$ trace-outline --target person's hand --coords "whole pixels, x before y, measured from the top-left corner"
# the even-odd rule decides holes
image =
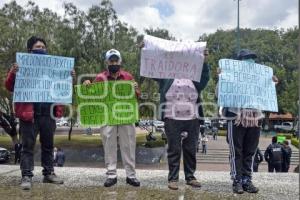
[[[218,67],[217,70],[217,74],[221,74],[221,68]]]
[[[19,69],[19,67],[17,63],[14,63],[11,68],[11,72],[15,74],[16,74]]]
[[[134,81],[133,84],[135,90],[138,90],[138,83]]]
[[[74,69],[71,71],[71,75],[74,80],[76,76],[76,73]]]
[[[137,45],[141,50],[144,46],[145,48],[145,43],[143,41],[138,44]]]
[[[91,83],[91,81],[89,80],[85,80],[83,83],[83,85],[90,85]]]
[[[207,49],[205,49],[204,52],[204,62],[207,62],[209,54],[209,50]]]
[[[278,79],[274,74],[272,77],[273,82],[275,82],[276,86],[279,82],[279,80]]]

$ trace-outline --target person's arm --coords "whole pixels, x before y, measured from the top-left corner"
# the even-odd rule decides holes
[[[137,82],[133,80],[134,81],[133,85],[135,90],[136,97],[139,98],[141,96],[141,92],[138,86],[138,83]]]
[[[14,63],[11,68],[7,75],[5,82],[5,86],[8,91],[13,92],[15,83],[16,74],[19,69],[19,67],[17,63]]]
[[[72,80],[72,84],[75,85],[77,80],[76,79],[76,73],[74,69],[71,71]]]
[[[209,80],[210,76],[209,74],[210,70],[209,64],[205,63],[203,64],[203,68],[200,81],[199,85],[199,89],[200,91],[204,89],[206,87]]]
[[[272,77],[272,81],[276,83],[275,84],[276,86],[279,82],[279,79],[274,75]]]
[[[266,162],[269,162],[270,156],[269,158],[270,152],[270,147],[269,145],[264,154],[264,159],[265,157]]]

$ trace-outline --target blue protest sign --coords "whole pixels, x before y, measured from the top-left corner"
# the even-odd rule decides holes
[[[278,111],[277,97],[276,93],[275,84],[272,80],[273,73],[273,69],[267,66],[255,63],[243,61],[228,59],[220,59],[219,62],[219,66],[221,70],[221,74],[219,76],[218,99],[218,105],[222,107],[245,108],[250,108],[274,112]]]
[[[16,60],[19,66],[19,70],[16,75],[13,98],[13,102],[43,102],[68,103],[72,103],[72,79],[71,72],[74,67],[74,58],[46,55],[37,54],[21,53],[16,53]]]

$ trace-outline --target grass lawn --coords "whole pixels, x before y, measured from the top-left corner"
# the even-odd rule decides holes
[[[91,148],[98,147],[102,146],[102,140],[100,135],[72,135],[70,142],[67,135],[56,135],[54,139],[55,139],[55,146],[63,148]],[[164,142],[161,138],[160,132],[153,135],[155,135],[157,139],[156,141],[147,142],[146,139],[146,134],[137,134],[136,139],[137,146],[144,146],[145,144],[149,147],[159,147],[164,146]],[[12,148],[12,143],[10,137],[7,135],[2,135],[4,136],[0,136],[0,147],[2,147],[10,149]],[[37,145],[39,142],[39,138],[37,138]]]
[[[288,139],[290,139],[292,134],[293,133],[286,133],[276,132],[276,135],[281,135],[289,137]],[[226,136],[227,130],[222,130],[224,129],[220,130],[219,129],[218,134],[220,136]],[[267,135],[264,133],[262,133],[262,136],[273,136],[272,133],[271,135],[269,131]]]

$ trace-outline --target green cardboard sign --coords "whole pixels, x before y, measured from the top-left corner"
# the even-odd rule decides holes
[[[131,124],[137,122],[139,118],[138,111],[138,103],[136,97],[135,91],[132,81],[107,81],[103,82],[94,83],[89,85],[76,85],[75,87],[76,99],[78,107],[78,111],[81,125],[86,126],[116,125]]]
[[[277,143],[283,143],[286,139],[286,137],[284,136],[277,136]]]

